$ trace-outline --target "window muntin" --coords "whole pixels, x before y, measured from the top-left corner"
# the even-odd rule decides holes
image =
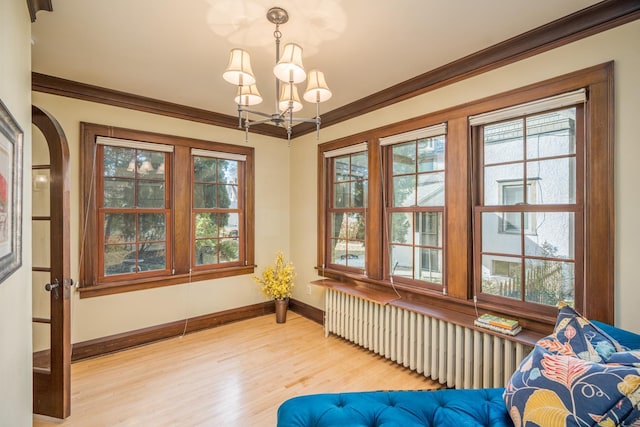
[[[254,260],[253,148],[85,123],[81,123],[81,160],[83,220],[81,258],[80,289],[83,298],[237,275],[252,273]],[[224,180],[208,178],[194,173],[193,157],[214,157],[224,162]],[[202,220],[216,225],[216,234],[206,227],[195,228],[194,203],[201,211],[197,214],[212,215]],[[209,249],[202,249],[198,264],[196,258],[197,248],[217,246],[215,264]],[[239,249],[229,252],[227,241]],[[223,193],[228,196],[226,201],[220,197]]]
[[[351,268],[364,269],[366,244],[365,234],[366,220],[366,211],[368,191],[368,157],[366,151],[347,154],[329,158],[329,164],[332,171],[330,186],[330,200],[328,212],[329,238],[328,237],[329,263]]]
[[[388,146],[390,174],[390,205],[388,211],[389,234],[386,238],[389,251],[388,275],[414,286],[441,288],[443,281],[444,260],[443,225],[445,194],[445,135],[437,135]]]
[[[169,271],[168,255],[171,249],[167,238],[169,225],[167,219],[170,215],[170,210],[165,208],[170,196],[165,170],[170,154],[151,150],[104,145],[100,145],[98,152],[102,158],[100,187],[104,190],[99,194],[99,222],[102,226],[101,237],[103,252],[101,276],[104,281],[120,280],[123,275],[131,277],[145,276]]]
[[[580,232],[575,216],[581,214],[581,206],[576,203],[576,195],[579,190],[576,175],[576,160],[577,150],[576,135],[577,107],[571,107],[560,110],[546,112],[481,126],[482,160],[482,208],[477,210],[480,239],[480,265],[476,266],[480,273],[479,294],[512,299],[524,304],[531,303],[554,306],[561,302],[575,304],[576,274],[576,237]],[[496,274],[495,263],[509,263],[508,274]]]
[[[193,238],[195,245],[193,264],[197,268],[204,266],[208,267],[239,263],[241,250],[239,236],[244,234],[242,228],[242,200],[238,198],[239,186],[239,175],[244,167],[243,162],[227,159],[193,155],[193,201],[192,220],[194,225]]]
[[[553,323],[556,313],[555,307],[502,297],[480,292],[482,258],[481,253],[481,214],[484,210],[497,212],[492,223],[493,233],[499,234],[499,221],[503,213],[520,212],[522,206],[501,204],[502,195],[496,189],[494,205],[483,206],[482,158],[484,154],[480,133],[483,125],[509,121],[569,107],[576,106],[575,149],[543,145],[537,159],[528,154],[532,161],[553,159],[557,153],[575,152],[575,156],[567,156],[561,161],[575,164],[575,196],[575,206],[552,202],[544,191],[536,203],[527,205],[528,212],[537,218],[528,222],[534,230],[547,213],[563,212],[567,222],[576,222],[568,231],[572,243],[575,278],[575,307],[586,315],[607,322],[613,322],[614,281],[613,204],[613,63],[606,63],[481,100],[421,116],[320,145],[318,153],[319,176],[318,193],[319,216],[317,269],[322,275],[365,290],[371,285],[372,293],[381,285],[392,286],[404,297],[429,306],[433,298],[438,303],[471,314],[477,296],[477,308],[527,320],[527,327],[539,331]],[[411,285],[407,279],[390,280],[389,225],[389,211],[391,207],[389,153],[386,146],[424,138],[422,126],[446,120],[447,146],[446,214],[443,220],[446,294],[442,295],[443,288],[434,287],[435,292]],[[329,230],[327,219],[330,172],[322,161],[329,157],[326,153],[363,139],[368,139],[370,178],[366,235],[368,243],[366,270],[357,277],[325,263],[326,243]],[[519,182],[535,185],[533,191],[538,189],[535,179],[525,176],[523,164]],[[526,249],[542,258],[541,244]],[[484,265],[491,270],[491,260],[501,260],[500,255],[488,254],[489,260]],[[493,272],[493,276],[510,276],[512,272],[504,270]],[[518,254],[513,261],[522,275],[521,258]],[[538,151],[538,147],[529,143],[529,150]],[[569,181],[565,195],[574,188]],[[558,254],[566,252],[558,246]]]

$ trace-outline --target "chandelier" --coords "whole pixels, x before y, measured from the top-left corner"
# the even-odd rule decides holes
[[[287,139],[290,141],[294,123],[308,122],[316,124],[316,133],[318,139],[321,122],[319,104],[331,98],[332,94],[327,85],[323,72],[316,70],[311,70],[307,76],[302,63],[302,47],[294,43],[287,43],[280,55],[280,40],[282,35],[279,29],[280,25],[288,22],[289,18],[287,11],[279,7],[272,7],[266,14],[268,21],[276,25],[274,30],[276,64],[273,70],[275,76],[276,112],[270,114],[255,110],[249,107],[260,104],[263,100],[256,86],[256,81],[251,67],[249,53],[243,49],[235,48],[231,50],[228,66],[223,74],[224,79],[238,87],[238,92],[234,100],[238,107],[238,128],[245,128],[245,138],[248,142],[248,134],[250,126],[264,123],[271,123],[285,128],[287,132]],[[307,79],[307,87],[303,95],[305,101],[316,104],[316,118],[295,118],[294,113],[300,111],[303,107],[298,94],[297,84],[304,82]],[[250,120],[249,113],[262,117],[264,119]]]

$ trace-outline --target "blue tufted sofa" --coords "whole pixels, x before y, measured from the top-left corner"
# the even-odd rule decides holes
[[[353,426],[416,427],[420,426],[457,427],[485,426],[500,427],[513,425],[503,399],[504,388],[464,390],[450,389],[428,391],[382,391],[318,394],[294,397],[284,402],[278,409],[278,427],[328,427]],[[599,322],[591,321],[603,331],[623,345],[632,349],[640,349],[640,335]]]

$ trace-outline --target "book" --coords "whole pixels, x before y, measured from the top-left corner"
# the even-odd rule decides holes
[[[516,320],[493,315],[486,313],[477,318],[477,322],[490,325],[496,326],[504,329],[508,329],[508,330],[517,328],[519,326],[519,322]]]
[[[517,335],[522,329],[521,325],[514,328],[508,329],[504,328],[487,323],[480,322],[476,319],[474,322],[475,326],[496,332],[508,335],[513,336]]]

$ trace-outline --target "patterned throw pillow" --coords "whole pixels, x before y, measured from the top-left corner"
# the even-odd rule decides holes
[[[552,336],[562,350],[561,354],[570,355],[572,352],[575,356],[584,360],[602,363],[606,361],[613,353],[628,350],[587,319],[582,316],[569,306],[564,306],[559,312],[554,331]],[[552,352],[557,352],[552,348],[548,348]]]
[[[538,341],[533,350],[523,361],[508,383],[503,397],[510,415],[515,425],[524,427],[537,426],[593,426],[640,425],[640,351],[630,351],[570,307],[566,306],[560,310],[553,334]]]
[[[599,425],[604,426],[633,425],[640,422],[640,368],[620,365],[609,365],[583,360],[577,357],[554,354],[542,347],[536,345],[532,353],[525,358],[505,389],[504,397],[507,409],[516,427],[545,426],[586,426]]]

